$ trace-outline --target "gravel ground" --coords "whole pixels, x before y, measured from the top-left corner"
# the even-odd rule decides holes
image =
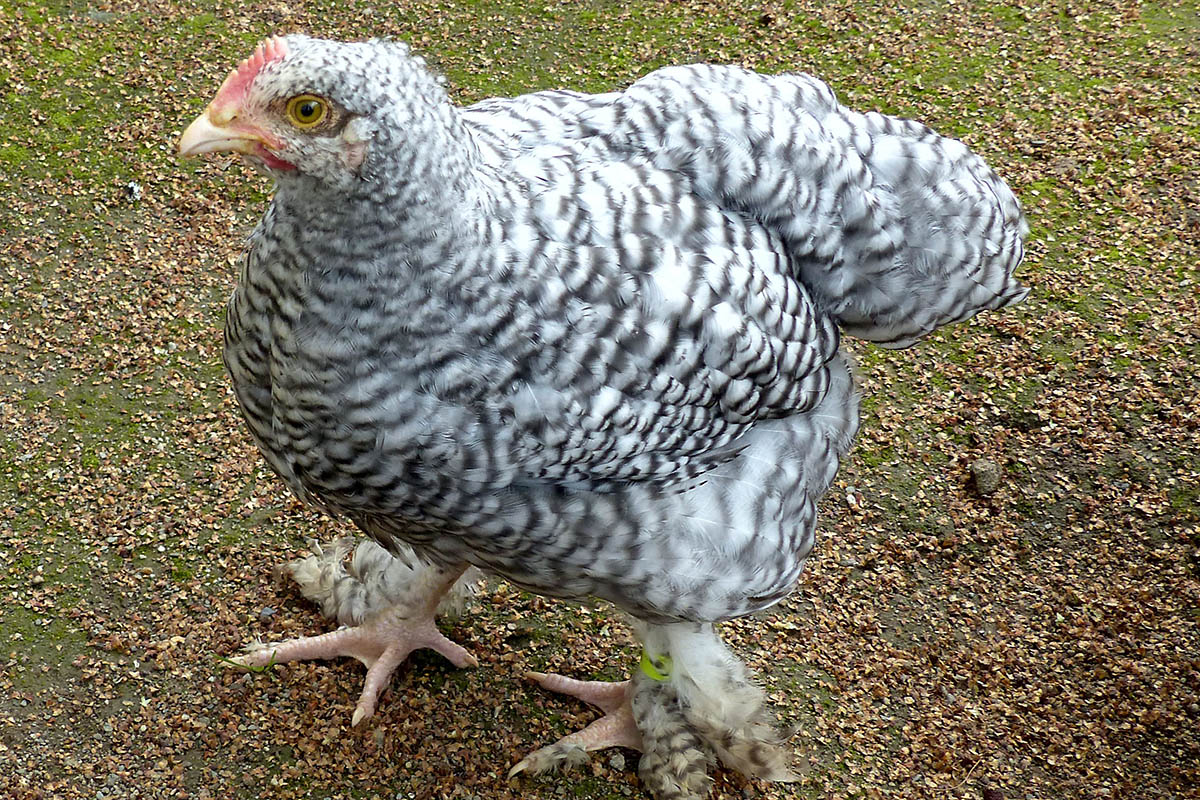
[[[344,38],[386,34],[411,41],[447,74],[460,101],[557,85],[602,91],[666,63],[707,60],[820,74],[851,104],[920,118],[978,148],[1026,201],[1033,230],[1023,277],[1034,289],[1025,306],[978,319],[898,354],[853,344],[866,391],[864,433],[823,507],[823,535],[795,597],[771,613],[725,626],[726,637],[759,673],[783,722],[794,726],[801,781],[774,787],[719,773],[715,798],[1176,798],[1200,796],[1200,400],[1196,399],[1200,358],[1200,12],[1195,2],[1034,4],[781,2],[292,3],[0,3],[0,553],[0,798],[641,798],[632,753],[609,751],[567,777],[505,779],[506,768],[527,751],[589,719],[593,713],[521,682],[528,668],[617,679],[637,656],[625,624],[609,606],[553,603],[490,583],[471,612],[445,629],[480,658],[480,668],[460,671],[422,652],[397,674],[377,716],[359,730],[348,727],[363,670],[354,661],[293,665],[254,675],[228,669],[217,660],[250,640],[320,631],[320,617],[273,568],[343,529],[298,506],[265,469],[242,427],[220,366],[220,322],[241,241],[262,209],[268,186],[231,160],[182,163],[171,154],[175,137],[210,98],[223,74],[265,34],[300,30]]]

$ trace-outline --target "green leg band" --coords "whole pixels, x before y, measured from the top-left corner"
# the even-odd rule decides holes
[[[641,671],[647,676],[652,679],[659,682],[665,681],[670,677],[672,666],[672,660],[669,655],[664,655],[656,659],[652,659],[647,651],[643,650],[640,666]]]

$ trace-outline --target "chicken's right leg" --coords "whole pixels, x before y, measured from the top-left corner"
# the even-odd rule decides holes
[[[392,673],[414,649],[427,648],[434,649],[459,667],[478,665],[474,656],[445,637],[434,625],[437,610],[460,606],[473,583],[474,575],[465,576],[466,566],[447,569],[418,562],[414,556],[408,564],[367,539],[359,543],[348,566],[343,561],[353,544],[351,539],[341,539],[328,549],[313,545],[314,556],[292,562],[286,568],[307,597],[320,605],[325,616],[346,625],[330,633],[267,644],[257,642],[247,647],[248,652],[232,661],[246,667],[262,667],[273,663],[347,656],[356,658],[369,668],[352,720],[352,726],[373,715],[377,701]]]

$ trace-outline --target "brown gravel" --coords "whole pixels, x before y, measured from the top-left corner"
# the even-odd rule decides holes
[[[225,161],[181,165],[170,153],[175,136],[208,99],[225,71],[264,34],[295,30],[348,37],[385,33],[412,41],[449,75],[461,100],[556,85],[602,90],[669,62],[704,60],[816,72],[854,104],[918,117],[966,139],[1007,176],[1026,202],[1034,230],[1024,275],[1035,291],[1025,307],[979,319],[899,354],[855,344],[867,397],[863,436],[823,507],[823,536],[797,595],[773,613],[726,626],[727,637],[761,675],[783,720],[795,725],[804,778],[792,786],[749,785],[721,772],[715,798],[1179,798],[1200,796],[1200,399],[1200,181],[1200,12],[1194,2],[1029,4],[710,2],[394,4],[151,2],[37,4],[0,4],[0,245],[0,798],[639,798],[632,754],[603,754],[572,776],[505,781],[506,768],[526,752],[588,719],[590,712],[521,683],[527,668],[618,678],[636,655],[626,628],[611,608],[550,603],[495,584],[449,633],[480,657],[480,669],[457,671],[433,655],[417,654],[395,679],[377,717],[358,731],[348,727],[363,670],[354,662],[289,665],[261,675],[226,671],[215,659],[251,640],[320,630],[317,613],[271,572],[309,537],[332,538],[340,529],[297,505],[266,470],[244,432],[219,365],[219,326],[241,239],[262,209],[266,187],[251,171]],[[981,492],[971,466],[984,460],[1000,471],[992,491]]]

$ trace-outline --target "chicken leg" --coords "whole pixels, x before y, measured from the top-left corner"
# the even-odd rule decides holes
[[[324,615],[344,625],[337,630],[316,636],[291,639],[276,643],[255,642],[247,647],[247,653],[232,660],[237,665],[254,668],[295,661],[350,656],[360,661],[369,669],[351,723],[353,727],[374,714],[378,698],[395,669],[416,649],[427,648],[437,651],[458,667],[477,666],[478,660],[462,647],[445,637],[437,628],[433,619],[440,608],[459,606],[470,591],[471,576],[463,577],[467,567],[443,568],[395,557],[368,539],[358,543],[348,567],[343,563],[354,542],[346,537],[326,549],[313,545],[314,556],[292,562],[285,568],[297,582],[305,596],[320,605]]]
[[[765,713],[763,692],[751,683],[746,668],[721,642],[710,624],[641,625],[640,634],[646,646],[640,665],[629,680],[618,683],[580,681],[557,675],[531,673],[527,676],[549,690],[569,694],[602,709],[606,714],[590,725],[526,756],[510,772],[510,777],[524,771],[539,772],[583,762],[590,751],[621,745],[642,752],[638,772],[649,793],[657,800],[699,800],[707,795],[711,782],[707,768],[717,761],[748,776],[783,782],[797,779],[787,766],[791,756]]]
[[[552,744],[532,752],[511,768],[507,776],[511,778],[526,771],[537,774],[560,766],[574,766],[586,760],[588,752],[613,747],[625,747],[639,751],[643,750],[642,737],[633,717],[630,701],[631,682],[582,681],[555,674],[531,672],[525,676],[550,691],[570,695],[602,710],[605,714],[581,730],[567,735]]]

